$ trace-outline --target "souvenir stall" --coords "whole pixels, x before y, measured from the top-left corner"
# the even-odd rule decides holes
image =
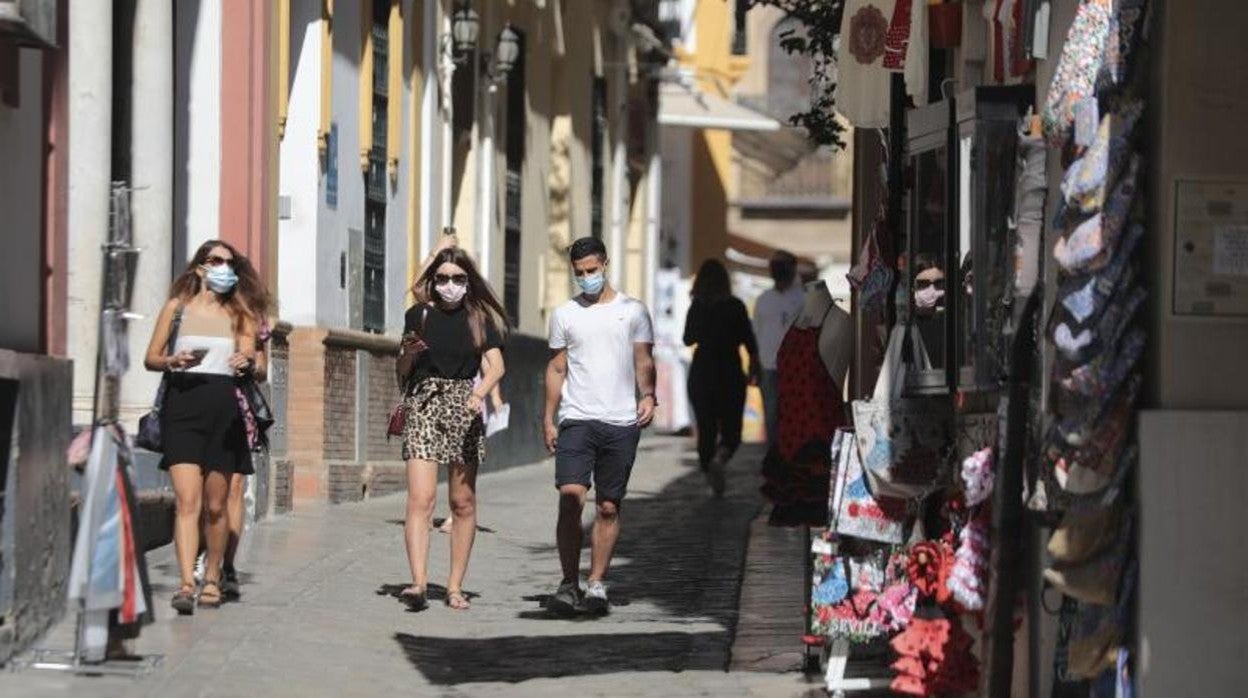
[[[826,528],[811,546],[809,625],[824,642],[826,688],[833,693],[886,688],[905,695],[1037,695],[1043,683],[1057,695],[1126,696],[1130,691],[1134,554],[1130,473],[1137,454],[1131,429],[1142,380],[1136,367],[1147,340],[1135,319],[1145,299],[1133,258],[1146,229],[1135,193],[1146,163],[1136,136],[1143,113],[1139,43],[1146,23],[1144,0],[1078,0],[1069,33],[1048,38],[1050,3],[1004,0],[960,3],[962,37],[951,37],[946,7],[896,2],[849,1],[844,8],[839,66],[854,65],[837,103],[858,127],[878,129],[886,178],[873,186],[880,205],[857,240],[859,254],[849,277],[854,287],[858,345],[878,343],[854,365],[860,380],[849,423],[836,429],[830,442]],[[969,27],[978,29],[977,65],[986,78],[965,89],[967,57],[956,42],[973,41]],[[918,54],[931,83],[920,86],[907,66],[915,45],[938,50]],[[1041,627],[1057,625],[1058,646],[1045,646]],[[1049,160],[1062,163],[1062,173],[1046,171]]]

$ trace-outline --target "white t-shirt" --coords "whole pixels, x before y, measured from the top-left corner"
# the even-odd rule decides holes
[[[762,293],[755,303],[754,318],[754,328],[759,350],[760,363],[765,370],[773,370],[777,368],[777,355],[786,332],[803,307],[805,294],[801,284],[795,282],[783,293],[772,288]]]
[[[563,385],[559,418],[560,423],[569,420],[597,421],[618,426],[633,426],[637,419],[636,373],[634,362],[634,343],[654,343],[650,314],[644,304],[618,291],[616,297],[606,304],[583,305],[575,298],[555,309],[551,317],[549,345],[552,350],[567,349],[568,372]]]

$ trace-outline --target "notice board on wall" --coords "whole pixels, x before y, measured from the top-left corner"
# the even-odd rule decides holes
[[[1173,314],[1182,316],[1235,317],[1248,318],[1248,181],[1215,181],[1177,180],[1175,186],[1174,285]]]

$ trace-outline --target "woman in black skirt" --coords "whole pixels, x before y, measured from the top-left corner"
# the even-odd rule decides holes
[[[484,457],[485,436],[481,413],[483,401],[505,374],[501,348],[507,327],[506,312],[467,254],[456,247],[454,234],[447,234],[412,287],[417,303],[407,311],[399,371],[409,366],[404,382],[405,425],[402,454],[407,466],[408,489],[405,538],[413,583],[399,594],[410,608],[420,610],[426,606],[427,564],[439,464],[447,464],[449,496],[453,523],[451,534],[451,566],[445,603],[456,611],[470,607],[462,587],[476,530],[475,489],[477,470]]]
[[[757,345],[746,307],[741,300],[732,295],[729,275],[722,262],[712,259],[704,262],[697,273],[691,293],[692,301],[687,315],[683,337],[686,345],[696,345],[688,380],[688,392],[695,413],[699,464],[716,495],[722,494],[725,487],[725,466],[742,442],[743,414],[746,397],[747,379],[742,367],[741,348],[745,348],[749,357],[750,381],[757,385],[760,368]]]
[[[169,471],[176,497],[175,543],[181,584],[171,603],[180,614],[192,614],[195,604],[194,562],[199,548],[200,525],[203,512],[206,555],[203,583],[198,596],[199,607],[215,608],[221,604],[221,567],[229,536],[227,500],[232,478],[254,473],[243,420],[235,391],[236,382],[256,372],[258,309],[268,308],[268,293],[250,262],[226,242],[211,240],[200,246],[184,273],[174,283],[156,324],[144,362],[149,371],[167,372],[167,387],[160,413],[163,456],[160,468]]]

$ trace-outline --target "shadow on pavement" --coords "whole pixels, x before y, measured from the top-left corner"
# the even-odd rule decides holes
[[[697,647],[707,642],[727,642],[727,632],[689,634],[674,632],[659,633],[585,634],[554,636],[515,636],[477,639],[462,639],[417,636],[398,632],[394,637],[411,663],[433,684],[442,686],[483,682],[522,682],[530,679],[630,672],[700,670],[722,670],[723,666],[714,655],[696,652]]]
[[[632,491],[621,509],[623,527],[607,582],[613,606],[633,605],[629,612],[614,616],[559,616],[545,610],[552,588],[537,588],[524,599],[535,605],[518,613],[520,621],[572,620],[598,623],[602,633],[467,639],[395,635],[410,661],[431,682],[445,684],[500,681],[515,682],[536,678],[638,671],[726,670],[737,619],[737,606],[750,525],[762,507],[757,478],[759,456],[753,448],[744,448],[729,466],[729,487],[724,498],[713,497],[702,472],[688,472],[680,461],[680,453],[671,447],[670,467],[683,473],[657,492]],[[686,633],[668,631],[653,633],[627,632],[628,623],[715,624],[718,630]],[[528,548],[533,553],[550,554],[556,551],[552,543]]]

